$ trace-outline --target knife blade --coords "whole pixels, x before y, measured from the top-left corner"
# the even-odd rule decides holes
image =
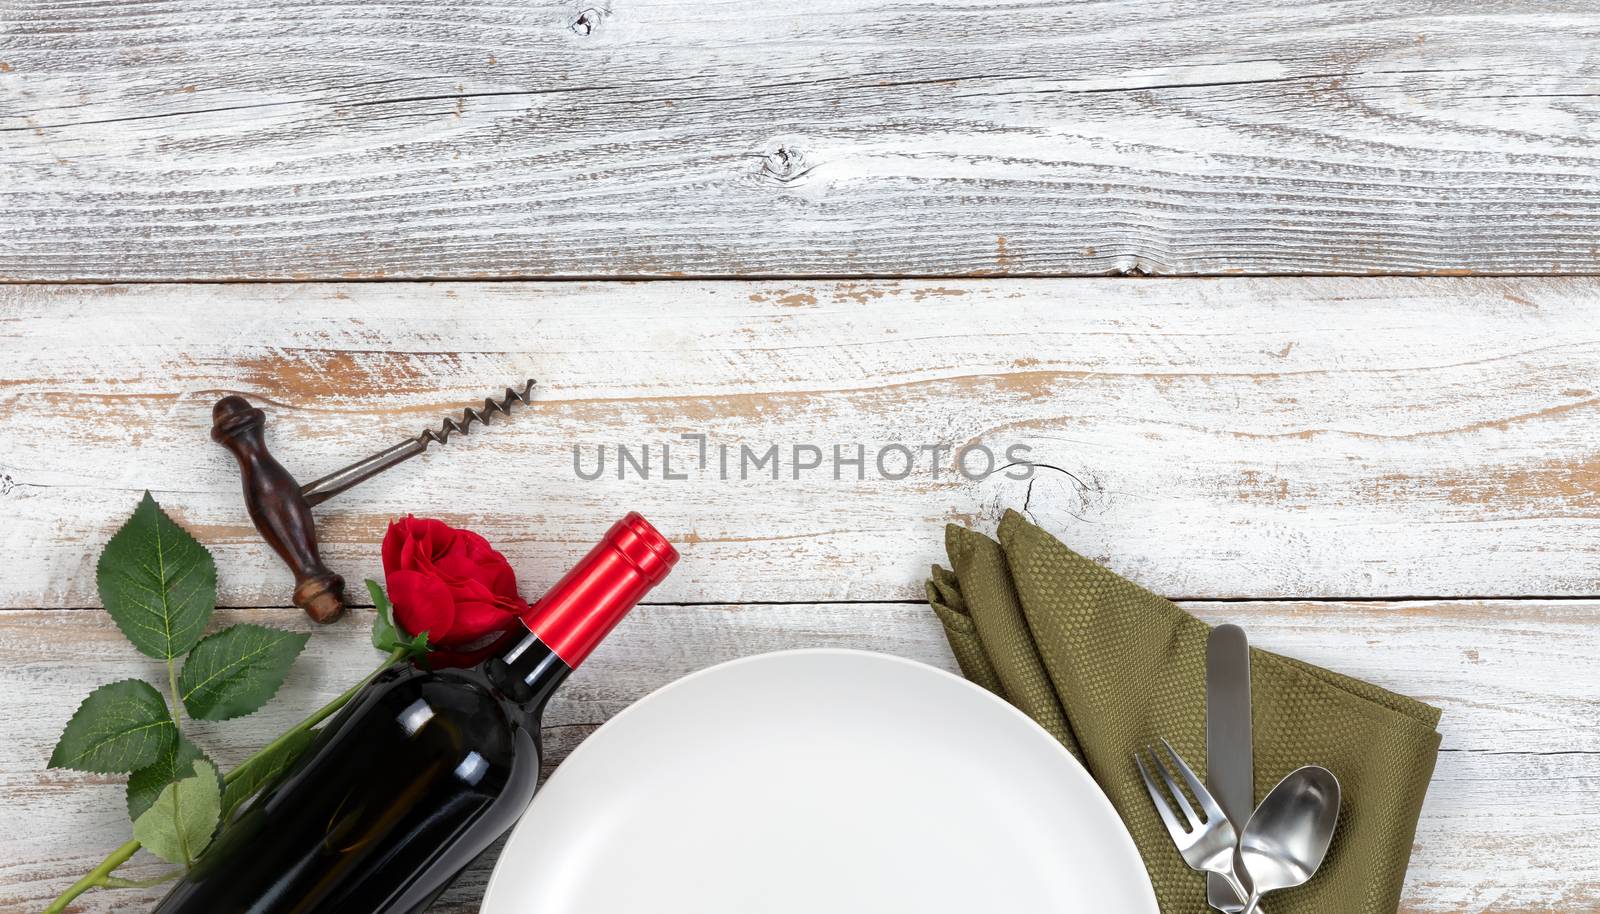
[[[1237,831],[1241,833],[1254,808],[1253,761],[1249,649],[1247,636],[1240,626],[1226,624],[1215,627],[1208,637],[1206,664],[1206,785]],[[1208,901],[1213,908],[1227,912],[1239,912],[1245,905],[1220,876],[1208,873]],[[1236,851],[1235,872],[1248,888],[1248,876]]]

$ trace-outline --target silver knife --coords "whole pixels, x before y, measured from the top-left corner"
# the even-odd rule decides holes
[[[1206,664],[1206,786],[1240,834],[1254,809],[1249,642],[1242,628],[1229,624],[1215,627],[1208,637]],[[1208,902],[1212,907],[1225,912],[1238,912],[1244,908],[1244,900],[1237,898],[1224,880],[1216,874],[1208,874]],[[1248,875],[1236,852],[1235,872],[1248,888]]]

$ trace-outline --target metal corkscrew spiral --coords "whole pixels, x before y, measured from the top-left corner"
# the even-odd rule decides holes
[[[467,435],[473,423],[488,425],[491,417],[497,414],[510,416],[512,404],[519,403],[528,404],[536,381],[529,378],[521,392],[508,386],[501,400],[486,397],[482,410],[470,407],[464,408],[460,421],[450,416],[445,417],[439,430],[427,429],[415,439],[423,451],[431,441],[442,445],[446,444],[452,434]]]
[[[468,435],[473,424],[487,424],[495,414],[510,416],[513,404],[529,404],[536,381],[529,378],[521,391],[508,386],[502,399],[486,398],[481,409],[465,407],[459,420],[453,416],[446,416],[438,430],[430,428],[415,436],[363,460],[332,473],[302,487],[301,494],[309,505],[316,505],[405,460],[425,452],[430,444],[446,445],[452,434]]]

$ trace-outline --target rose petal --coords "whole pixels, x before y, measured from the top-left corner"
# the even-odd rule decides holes
[[[502,558],[502,563],[497,567],[495,575],[488,582],[489,589],[499,597],[520,600],[514,570]]]
[[[409,539],[407,528],[408,518],[393,521],[389,524],[382,542],[382,562],[386,575],[402,567],[401,560],[401,551]]]
[[[497,598],[488,588],[485,584],[475,580],[450,578],[439,578],[450,590],[453,601],[459,604],[465,602],[479,602],[492,603]]]
[[[451,636],[457,614],[455,604],[448,587],[438,579],[419,572],[402,569],[386,576],[387,592],[394,609],[395,620],[404,631],[412,635],[427,631],[431,643],[442,643]]]
[[[430,543],[427,539],[412,539],[403,553],[402,567],[423,572],[433,576],[439,576],[435,566]]]
[[[440,639],[439,643],[444,646],[462,645],[493,632],[505,630],[517,621],[517,617],[507,612],[503,608],[487,602],[464,602],[455,604],[455,620],[448,639]]]
[[[529,614],[530,604],[517,597],[497,597],[493,603],[502,610],[520,619],[524,618]]]
[[[499,555],[484,537],[471,530],[461,529],[458,533],[456,544],[457,549],[474,558],[486,555]]]
[[[515,573],[503,555],[489,544],[484,538],[472,531],[461,530],[458,542],[467,554],[478,566],[478,571],[471,576],[478,580],[483,581],[496,596],[517,597]]]
[[[454,537],[453,530],[435,519],[408,517],[404,523],[405,539],[411,546],[414,561],[431,561],[435,556],[448,548]]]
[[[449,552],[453,548],[458,535],[462,532],[436,519],[425,518],[415,520],[413,536],[426,546],[425,554],[429,560],[435,561]]]
[[[459,580],[475,580],[484,581],[485,577],[480,568],[471,558],[459,551],[454,551],[434,561],[434,568],[448,578]]]
[[[403,548],[403,562],[408,563],[413,566],[431,561],[431,545],[425,530],[413,525],[408,532]]]

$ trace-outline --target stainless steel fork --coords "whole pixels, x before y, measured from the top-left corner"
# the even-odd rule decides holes
[[[1185,862],[1193,869],[1219,874],[1240,898],[1249,898],[1250,894],[1235,871],[1234,862],[1238,836],[1230,821],[1199,779],[1164,738],[1161,743],[1176,769],[1205,813],[1204,819],[1198,816],[1155,749],[1147,746],[1145,750],[1182,815],[1182,820],[1151,775],[1140,753],[1135,752],[1135,761],[1151,799]]]

